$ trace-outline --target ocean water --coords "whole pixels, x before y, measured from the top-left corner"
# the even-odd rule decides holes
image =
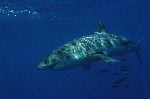
[[[148,0],[10,0],[1,0],[0,3],[0,99],[150,99],[150,68],[149,59],[150,42],[149,38],[150,34],[150,1]],[[108,32],[129,37],[136,41],[142,39],[142,47],[141,54],[143,65],[139,64],[134,54],[132,53],[121,58],[125,62],[118,64],[113,64],[101,62],[97,62],[93,64],[91,70],[86,71],[81,67],[66,71],[38,70],[36,67],[49,53],[57,48],[61,45],[75,38],[86,35],[89,35],[95,32],[97,23],[102,20],[105,25]],[[112,87],[114,83],[120,79],[125,77],[129,79],[121,82],[118,87],[114,88]],[[126,71],[121,70],[122,65],[129,69]],[[114,73],[120,73],[115,75]]]

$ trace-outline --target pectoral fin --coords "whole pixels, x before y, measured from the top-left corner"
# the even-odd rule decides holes
[[[108,56],[104,54],[93,54],[89,56],[91,57],[90,58],[97,60],[100,60],[105,62],[116,63],[121,62]]]

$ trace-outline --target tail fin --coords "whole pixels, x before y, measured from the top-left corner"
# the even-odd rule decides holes
[[[141,56],[139,51],[135,53],[138,60],[141,65],[143,64],[142,61]]]
[[[136,54],[136,56],[138,60],[141,65],[143,64],[142,61],[140,53],[140,51],[142,47],[142,43],[143,39],[140,39],[136,44],[138,45],[138,49],[135,54]]]

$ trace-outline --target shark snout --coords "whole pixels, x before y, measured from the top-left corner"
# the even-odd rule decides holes
[[[56,60],[55,62],[47,59],[46,59],[40,63],[37,68],[40,69],[49,69],[47,68],[51,69],[54,68],[57,64]]]
[[[47,69],[48,65],[48,63],[47,65],[44,61],[40,63],[37,67],[39,69]]]

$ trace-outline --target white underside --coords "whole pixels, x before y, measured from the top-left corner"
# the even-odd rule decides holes
[[[86,60],[78,58],[72,58],[74,59],[66,60],[64,62],[64,60],[56,65],[53,69],[55,71],[61,71],[75,68],[81,66],[82,66],[82,63],[83,65]]]

